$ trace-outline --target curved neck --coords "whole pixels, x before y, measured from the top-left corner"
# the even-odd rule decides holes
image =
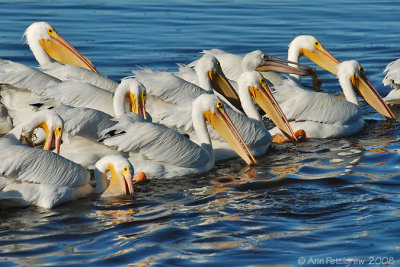
[[[34,56],[39,64],[40,65],[42,66],[48,63],[52,62],[50,58],[43,48],[40,45],[38,40],[33,40],[29,37],[31,36],[27,36],[27,42]]]
[[[249,91],[247,90],[247,86],[242,86],[244,85],[239,84],[238,94],[239,94],[240,101],[242,105],[244,111],[248,118],[249,117],[250,118],[261,122],[261,117],[257,110],[255,105],[252,99],[251,98]]]
[[[299,63],[299,59],[301,55],[300,52],[300,46],[299,48],[296,42],[292,42],[289,46],[288,53],[288,61],[293,61],[291,62]],[[301,79],[300,75],[294,74],[290,74],[290,76],[295,82],[299,83]],[[288,65],[295,68],[299,68],[299,66],[297,65],[288,63]]]
[[[207,128],[204,116],[201,112],[197,111],[196,111],[194,107],[192,113],[192,118],[194,130],[200,142],[200,146],[208,152],[210,158],[209,162],[210,161],[214,162],[214,155],[212,147],[211,139]]]
[[[107,188],[108,186],[108,182],[106,177],[107,165],[100,164],[96,164],[96,167],[94,171],[94,175],[96,183],[96,185],[94,189],[94,193],[98,194],[102,194]]]
[[[209,92],[213,92],[212,84],[209,75],[208,77],[208,72],[206,72],[196,71],[199,83],[199,86],[205,90]]]
[[[113,101],[113,105],[115,117],[118,117],[123,115],[126,113],[125,108],[125,97],[128,92],[129,94],[129,90],[128,86],[122,86],[122,84],[120,84],[117,88],[114,95]]]
[[[359,105],[359,103],[357,95],[349,78],[342,78],[344,79],[339,78],[339,82],[342,88],[344,94],[347,101],[353,103],[357,105]]]

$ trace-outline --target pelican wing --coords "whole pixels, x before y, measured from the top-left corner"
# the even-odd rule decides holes
[[[250,148],[264,147],[268,145],[271,141],[271,136],[269,132],[260,121],[248,118],[247,116],[240,112],[238,112],[229,107],[230,106],[225,105],[225,109],[228,115],[232,121],[245,142]]]
[[[186,81],[178,77],[171,73],[165,72],[157,72],[147,69],[143,70],[136,70],[132,71],[134,75],[146,88],[148,94],[159,98],[166,102],[177,104],[181,104],[191,102],[195,99],[200,95],[208,92],[200,87]]]
[[[196,72],[194,68],[190,67],[187,65],[178,63],[179,71],[179,72],[174,73],[174,75],[187,81],[194,84],[198,85],[198,80]]]
[[[247,145],[253,148],[258,147],[263,147],[269,144],[271,140],[271,137],[269,133],[262,124],[258,121],[250,119],[247,116],[240,112],[233,110],[228,104],[224,103],[225,109],[238,131],[243,138]],[[192,103],[188,103],[185,105],[175,106],[172,108],[165,108],[162,113],[153,113],[153,121],[165,125],[178,131],[190,134],[194,134],[194,129],[192,119]],[[207,125],[208,131],[212,139],[222,141],[223,140],[219,133],[209,125]],[[160,105],[156,103],[155,106]]]
[[[57,100],[64,104],[73,106],[78,107],[85,107],[94,109],[99,110],[108,114],[114,116],[113,103],[113,93],[90,84],[85,82],[79,81],[68,80],[51,87],[43,88],[37,88],[35,92],[44,96],[52,98]]]
[[[394,61],[389,63],[386,67],[384,71],[385,74],[386,72],[386,75],[383,80],[383,84],[386,86],[391,86],[395,88],[400,88],[400,59],[398,59]]]
[[[4,137],[0,139],[0,175],[17,181],[34,183],[47,184],[72,187],[79,187],[88,183],[90,178],[88,171],[83,167],[54,153],[50,151],[29,147],[21,144],[15,139]]]
[[[40,69],[44,72],[61,80],[66,80],[71,79],[84,81],[98,87],[114,93],[117,87],[118,87],[118,83],[108,78],[90,70],[82,68],[78,66],[65,64],[67,65],[56,62],[52,62],[41,66]]]
[[[7,60],[0,59],[0,83],[5,84],[9,84],[18,88],[26,89],[30,91],[34,91],[38,88],[43,88],[60,83],[60,80],[36,69],[17,63]]]
[[[185,104],[177,105],[166,103],[157,99],[153,99],[150,95],[146,104],[146,109],[151,110],[152,117],[152,121],[156,123],[162,124],[179,132],[184,133],[189,131],[193,131],[192,118],[192,102],[187,103]]]
[[[202,53],[208,55],[210,55],[216,57],[221,64],[222,70],[225,75],[228,79],[233,81],[237,81],[237,80],[242,72],[243,72],[242,65],[243,56],[230,53],[220,49],[211,49],[209,50],[203,50]],[[191,67],[195,67],[197,64],[198,59],[187,66]]]
[[[351,124],[359,120],[362,116],[361,109],[356,105],[341,98],[324,93],[318,93],[305,90],[301,88],[294,82],[290,80],[286,80],[282,86],[276,87],[276,91],[274,92],[274,96],[285,114],[288,120],[301,121],[311,121],[320,122],[326,124],[333,124],[344,125]]]
[[[151,160],[169,163],[180,167],[193,168],[204,166],[209,161],[209,155],[205,150],[177,132],[162,125],[149,122],[144,120],[134,113],[130,113],[115,119],[118,123],[114,126],[104,131],[105,136],[109,131],[116,131],[121,133],[105,139],[103,143],[109,146],[113,146],[117,147],[119,151],[138,153]]]
[[[64,130],[68,131],[70,134],[75,135],[81,136],[93,140],[99,140],[102,136],[100,133],[106,129],[113,126],[117,123],[112,120],[112,116],[103,112],[97,110],[86,108],[76,108],[71,106],[63,105],[59,105],[54,109],[62,118],[64,122]]]
[[[208,54],[216,57],[219,55],[228,53],[226,51],[219,49],[211,49],[209,50],[204,50],[200,53],[204,54]],[[199,60],[196,60],[188,64],[188,67],[192,67],[191,68],[196,66]]]

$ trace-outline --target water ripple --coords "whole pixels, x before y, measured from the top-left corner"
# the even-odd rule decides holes
[[[398,237],[400,209],[399,137],[400,129],[398,122],[386,120],[362,101],[362,108],[366,124],[364,130],[353,137],[322,140],[310,139],[295,146],[291,144],[275,145],[263,156],[257,159],[260,164],[247,167],[241,160],[235,159],[217,163],[215,169],[206,174],[170,180],[157,180],[138,185],[134,197],[116,198],[107,200],[97,197],[71,202],[51,210],[33,207],[8,211],[0,210],[0,265],[44,266],[97,265],[222,266],[298,265],[299,256],[323,259],[330,257],[339,258],[400,257]],[[188,63],[198,58],[203,49],[218,48],[241,54],[257,49],[285,58],[287,54],[287,44],[298,34],[314,34],[338,60],[357,59],[363,66],[370,81],[384,97],[391,89],[382,85],[385,65],[399,56],[398,35],[400,6],[394,1],[324,1],[324,5],[316,5],[312,2],[290,0],[278,1],[130,1],[89,1],[79,2],[74,0],[63,3],[51,1],[8,1],[1,3],[0,58],[10,59],[30,66],[38,66],[21,37],[24,30],[33,21],[43,20],[51,22],[63,36],[94,62],[102,74],[118,81],[139,66],[158,70],[177,71],[176,62]],[[336,78],[317,67],[324,91],[335,95],[341,92]],[[394,115],[400,116],[400,109],[393,108]],[[305,77],[304,84],[310,87],[311,81]],[[310,62],[302,59],[302,63],[316,66]]]

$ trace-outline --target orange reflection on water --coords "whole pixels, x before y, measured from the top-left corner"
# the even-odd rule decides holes
[[[122,209],[120,210],[97,210],[96,213],[97,217],[100,218],[107,220],[110,224],[111,225],[117,225],[122,223],[129,222],[133,221],[134,219],[133,215],[136,214],[136,211],[132,209],[128,209],[124,210]]]
[[[396,141],[396,138],[393,138],[385,140],[381,140],[373,141],[375,142],[369,141],[358,142],[353,146],[365,148],[364,149],[373,153],[372,155],[384,153],[385,153],[389,152],[386,150],[389,145],[393,142]],[[374,146],[370,148],[367,148],[371,146]]]
[[[280,176],[274,179],[271,179],[271,181],[276,181],[282,179],[288,175],[288,174],[292,174],[297,172],[302,165],[300,164],[292,164],[290,165],[283,166],[272,168],[271,171],[272,173],[276,173],[281,175]]]

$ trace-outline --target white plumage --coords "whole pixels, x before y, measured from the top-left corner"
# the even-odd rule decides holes
[[[212,56],[216,57],[221,64],[221,67],[223,72],[229,80],[233,87],[237,90],[237,85],[236,83],[243,72],[250,71],[258,70],[262,71],[262,66],[268,64],[269,60],[269,55],[266,54],[259,50],[254,51],[249,53],[244,56],[239,55],[230,53],[219,49],[212,49],[210,50],[203,50],[203,54]],[[188,65],[188,67],[181,65],[180,68],[180,72],[176,75],[186,80],[192,82],[196,82],[195,76],[192,74],[190,74],[190,69],[194,67],[198,64],[199,60],[196,60]],[[275,72],[271,71],[261,73],[267,80],[273,84],[280,84],[283,78]]]
[[[62,81],[40,71],[21,64],[6,60],[0,60],[0,83],[5,84],[12,85],[12,87],[3,87],[0,93],[3,102],[8,109],[12,118],[16,118],[16,124],[22,121],[21,117],[25,116],[34,109],[28,105],[34,101],[40,102],[44,100],[38,97],[40,96],[56,100],[56,104],[60,103],[77,107],[85,107],[102,111],[113,116],[124,113],[123,109],[125,108],[124,99],[129,97],[131,79],[122,80],[115,91],[119,91],[118,96],[120,105],[114,109],[113,104],[114,93],[85,82],[76,80],[70,80]],[[136,107],[141,106],[143,103],[135,103]]]
[[[40,70],[52,76],[64,81],[73,79],[74,80],[78,80],[86,82],[95,86],[106,90],[114,93],[119,84],[111,79],[96,72],[82,68],[78,66],[72,65],[67,65],[61,64],[57,62],[51,62],[40,66]]]
[[[128,110],[132,111],[147,117],[145,110],[145,90],[141,84],[132,79],[124,79],[118,86],[115,94],[82,81],[61,81],[42,72],[14,62],[4,60],[0,62],[0,81],[14,86],[0,91],[6,104],[9,104],[9,111],[17,123],[23,120],[35,109],[27,103],[41,104],[45,103],[45,107],[56,105],[55,109],[63,118],[66,123],[66,129],[63,136],[62,155],[90,169],[94,168],[95,162],[105,155],[121,153],[97,142],[99,138],[98,133],[104,130],[104,125],[109,127],[115,124],[110,121],[111,117],[122,115]],[[30,96],[24,101],[14,99],[21,98],[21,93]],[[13,102],[20,102],[16,107]],[[61,105],[61,102],[69,106]]]
[[[102,157],[106,155],[121,155],[122,153],[97,141],[102,137],[101,132],[107,128],[113,127],[116,123],[112,119],[111,115],[98,110],[87,108],[58,105],[54,109],[63,119],[65,123],[63,138],[64,142],[61,146],[61,155],[78,163],[89,169],[94,168],[94,164]],[[145,91],[145,87],[135,80],[127,79],[122,81],[114,96],[113,105],[116,116],[122,116],[127,110],[125,107],[125,97],[129,96],[130,103],[134,103],[129,110],[145,117]]]
[[[314,138],[322,138],[342,136],[348,136],[356,133],[363,128],[364,122],[362,114],[357,97],[356,90],[364,97],[367,102],[383,115],[390,118],[395,118],[390,110],[384,103],[367,79],[361,66],[355,61],[344,61],[338,67],[338,79],[346,98],[344,99],[324,93],[313,92],[303,89],[296,83],[292,81],[287,81],[281,86],[275,87],[276,91],[274,95],[288,119],[294,131],[301,129],[305,130],[307,137]],[[279,131],[275,128],[270,132],[273,134]]]
[[[93,193],[111,195],[126,193],[133,194],[132,178],[133,174],[133,168],[128,161],[120,156],[108,156],[100,160],[96,165],[95,173],[96,187],[94,188],[89,184],[90,176],[88,171],[83,167],[50,151],[54,133],[57,154],[60,143],[63,125],[62,119],[53,110],[44,110],[34,114],[30,120],[24,124],[16,127],[6,135],[0,139],[0,175],[2,182],[0,188],[0,208],[34,205],[50,208],[67,201],[87,196]],[[39,127],[44,129],[47,135],[44,150],[27,146],[35,143],[31,140],[34,130]],[[106,179],[106,170],[111,172],[110,184]]]
[[[383,80],[383,84],[386,86],[390,86],[394,89],[389,92],[389,94],[383,99],[389,104],[400,104],[400,59],[397,59],[397,60],[390,62],[386,67],[384,71],[386,74]]]
[[[60,155],[77,163],[89,169],[94,169],[95,164],[98,160],[106,155],[120,155],[122,153],[97,141],[103,136],[100,133],[104,130],[115,125],[115,121],[112,121],[112,116],[97,110],[85,108],[76,108],[64,105],[59,105],[54,109],[64,120],[63,142],[60,148]]]
[[[113,92],[114,92],[119,84],[106,77],[99,74],[90,60],[85,57],[81,54],[70,44],[61,37],[49,23],[45,22],[35,22],[28,27],[25,32],[26,42],[28,44],[40,66],[41,70],[61,80],[68,80],[72,79],[84,81],[101,88]],[[51,58],[57,61],[59,62],[51,62]]]
[[[17,140],[4,137],[0,139],[0,148],[2,152],[0,155],[0,171],[2,176],[6,177],[6,184],[0,193],[0,199],[1,207],[6,207],[36,205],[47,208],[53,207],[63,202],[85,196],[91,192],[91,188],[88,183],[90,178],[89,173],[85,168],[50,151],[33,148],[20,144]]]
[[[281,85],[285,79],[283,76],[278,75],[275,71],[290,73],[291,78],[299,83],[300,79],[300,76],[311,74],[308,70],[299,70],[299,58],[303,55],[305,56],[321,67],[331,72],[336,75],[336,68],[339,63],[323,46],[315,37],[308,35],[300,35],[293,39],[289,45],[288,54],[288,61],[293,62],[288,64],[290,67],[282,65],[266,66],[271,63],[270,56],[259,50],[254,51],[249,53],[244,56],[229,53],[219,49],[203,50],[203,54],[215,56],[221,64],[222,70],[228,79],[236,83],[240,75],[240,74],[246,71],[253,71],[255,70],[262,71],[262,75],[270,82],[274,85]],[[199,61],[198,60],[189,64],[190,68],[197,65]],[[187,78],[191,76],[186,75],[181,77]],[[279,58],[274,58],[275,60],[279,60]],[[266,68],[269,70],[266,72]]]
[[[65,202],[70,201],[89,196],[94,193],[106,196],[111,196],[126,193],[133,194],[132,176],[134,171],[127,159],[121,157],[111,156],[100,160],[96,165],[95,175],[96,187],[90,186],[90,173],[83,167],[50,151],[33,148],[23,145],[16,140],[4,137],[0,139],[0,150],[8,152],[0,154],[0,172],[3,177],[3,188],[0,189],[0,208],[20,207],[34,205],[46,208],[51,208]],[[106,178],[106,172],[111,170],[111,165],[113,170],[119,170],[111,178],[110,183],[116,183],[111,189]],[[128,168],[129,175],[122,175],[124,168]]]
[[[196,144],[187,138],[177,132],[162,125],[149,122],[142,119],[134,114],[127,114],[117,119],[118,123],[117,125],[105,131],[105,134],[111,131],[116,132],[117,136],[109,137],[103,141],[106,145],[115,146],[120,150],[130,152],[130,159],[138,170],[145,172],[148,177],[154,178],[158,178],[162,177],[167,178],[189,174],[208,171],[214,166],[214,154],[205,121],[207,119],[222,135],[234,148],[237,152],[248,164],[252,163],[255,159],[250,159],[251,153],[239,142],[237,133],[233,134],[234,130],[233,126],[228,124],[222,104],[216,96],[211,94],[203,94],[194,101],[192,114],[193,120],[193,124],[197,136],[200,141],[200,145]]]
[[[182,133],[187,133],[193,141],[198,142],[194,130],[192,119],[192,102],[199,96],[203,94],[213,94],[212,86],[208,72],[221,72],[216,60],[214,57],[206,56],[202,58],[201,64],[197,65],[196,69],[200,86],[194,84],[180,78],[171,73],[165,72],[154,72],[150,70],[143,70],[133,71],[136,78],[143,83],[146,88],[148,95],[146,104],[146,108],[151,115],[154,122],[160,123],[172,128]],[[259,155],[265,153],[265,149],[258,150],[259,147],[266,147],[270,143],[271,137],[268,131],[259,123],[249,119],[235,108],[228,105],[224,104],[227,113],[233,122],[246,143],[255,155]],[[209,132],[212,139],[214,148],[218,149],[215,156],[219,159],[229,158],[236,155],[228,147],[225,142],[221,142],[221,136],[209,127]]]
[[[26,37],[26,41],[39,64],[42,66],[52,62],[51,58],[61,63],[79,66],[92,71],[97,72],[92,62],[79,52],[70,44],[47,22],[35,22],[26,29],[24,35]]]

